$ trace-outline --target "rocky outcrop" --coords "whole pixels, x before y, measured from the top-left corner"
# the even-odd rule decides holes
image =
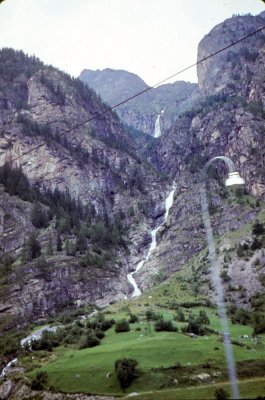
[[[264,99],[264,79],[262,73],[262,65],[264,65],[264,55],[265,43],[263,30],[262,31],[238,43],[234,46],[197,65],[197,69],[199,88],[206,94],[210,94],[225,91],[229,93],[243,96],[253,100]],[[200,42],[198,48],[198,60],[202,60],[210,55],[250,34],[265,25],[265,14],[264,12],[257,16],[246,15],[244,16],[235,16],[216,26]]]
[[[30,399],[34,400],[35,398],[46,400],[64,400],[68,399],[77,400],[114,400],[114,397],[93,395],[88,395],[81,393],[74,394],[54,393],[50,391],[37,391],[31,390],[30,385],[29,387],[30,382],[25,378],[18,382],[14,382],[10,380],[7,380],[0,384],[0,398],[3,400],[15,400]]]
[[[234,161],[237,169],[246,181],[246,192],[261,199],[265,197],[264,164],[264,88],[263,79],[258,85],[254,84],[257,77],[261,77],[260,63],[264,55],[264,34],[259,33],[257,37],[243,43],[238,47],[233,47],[233,52],[239,55],[240,63],[227,63],[227,51],[198,65],[199,84],[204,96],[198,105],[178,118],[171,128],[159,139],[153,152],[145,153],[157,164],[159,169],[170,176],[177,184],[175,199],[168,222],[158,233],[158,246],[145,266],[135,278],[144,287],[165,278],[170,273],[179,269],[199,251],[205,247],[205,234],[202,223],[199,190],[200,174],[207,160],[219,155],[226,155]],[[248,223],[253,223],[260,210],[251,208],[246,203],[243,208],[240,204],[232,208],[226,200],[227,196],[221,187],[217,190],[213,186],[211,200],[214,212],[212,218],[212,223],[216,232],[222,235],[229,231],[241,229]],[[234,17],[217,26],[200,42],[198,59],[203,58],[219,48],[257,28],[264,22],[264,13],[257,17]],[[248,64],[249,87],[245,85],[243,69],[244,63],[241,52],[244,43],[244,54],[258,53],[256,59],[249,57]],[[259,275],[252,272],[251,277],[252,282],[246,289],[249,297],[261,289]],[[225,176],[227,170],[222,163],[215,163],[215,169],[219,175],[219,179]],[[239,286],[245,274],[237,270],[237,277],[231,272],[233,283]],[[234,73],[239,73],[240,79],[235,79]],[[162,272],[158,276],[157,271]]]
[[[171,188],[172,180],[176,183],[175,201],[167,221],[158,232],[158,246],[135,278],[143,290],[181,268],[206,246],[199,197],[200,173],[207,160],[218,155],[226,155],[232,159],[245,180],[247,193],[265,199],[264,160],[264,87],[263,82],[264,34],[258,34],[254,44],[254,38],[234,47],[232,56],[228,51],[197,66],[201,91],[198,96],[197,86],[181,82],[161,86],[119,108],[119,112],[127,123],[152,134],[153,114],[166,107],[164,115],[165,130],[162,136],[141,149],[143,157],[136,153],[139,144],[124,130],[119,120],[99,98],[81,82],[22,54],[9,50],[0,52],[1,69],[0,88],[2,109],[0,123],[0,166],[7,162],[22,169],[32,186],[44,194],[55,189],[69,193],[71,197],[93,211],[86,229],[72,221],[72,228],[65,232],[61,227],[67,218],[65,210],[61,222],[51,216],[48,226],[37,228],[32,223],[33,201],[24,201],[1,188],[0,226],[2,255],[10,254],[14,259],[5,263],[0,288],[1,292],[0,315],[9,323],[9,316],[35,319],[52,315],[62,307],[91,303],[101,306],[129,295],[131,290],[125,277],[143,258],[151,239],[149,231],[160,224],[164,211],[164,201]],[[220,180],[226,172],[223,164],[216,164],[218,179],[214,173],[210,182],[214,231],[222,235],[231,230],[237,230],[254,221],[260,209],[258,205],[240,202],[237,198],[232,205]],[[199,58],[203,57],[229,42],[260,26],[264,19],[264,13],[257,17],[235,17],[218,26],[199,44]],[[24,261],[22,254],[24,242],[33,230],[38,236],[46,263],[39,258]],[[102,229],[113,226],[113,246],[108,250],[98,234],[98,243],[93,242],[91,230],[100,221]],[[75,252],[67,251],[67,243],[76,244],[81,237],[87,242],[88,262],[82,260],[83,254],[77,245]],[[50,237],[55,238],[58,232],[62,234],[63,249],[52,254],[48,249]],[[118,83],[122,86],[129,78],[135,80],[137,89],[146,88],[145,83],[125,72]],[[249,286],[249,296],[261,288],[257,283],[260,273],[253,273],[254,280]],[[91,72],[90,76],[101,85],[99,72],[96,77]],[[238,271],[238,285],[244,274]],[[107,257],[102,265],[103,254]],[[192,100],[193,107],[187,111]],[[115,74],[107,70],[110,77]]]
[[[48,236],[52,237],[55,245],[58,228],[56,221],[49,222],[49,228],[37,230],[31,223],[32,203],[23,201],[4,192],[5,188],[1,187],[0,229],[3,237],[1,254],[11,254],[19,264],[10,268],[11,272],[2,289],[1,305],[2,317],[19,315],[26,316],[30,319],[52,314],[63,304],[82,303],[94,303],[101,305],[123,298],[130,289],[126,280],[126,274],[133,266],[129,255],[139,252],[143,242],[144,233],[150,225],[152,205],[161,202],[168,189],[168,184],[163,182],[156,171],[135,155],[133,141],[124,131],[117,116],[109,111],[108,107],[100,101],[93,91],[89,90],[81,81],[73,79],[63,73],[14,51],[6,49],[0,55],[3,65],[0,81],[1,96],[6,99],[4,108],[1,112],[0,127],[0,167],[9,162],[12,168],[20,168],[27,177],[31,185],[41,193],[57,190],[68,193],[71,197],[86,207],[93,209],[92,226],[100,219],[106,225],[113,224],[117,214],[122,216],[124,229],[123,245],[117,246],[107,267],[102,269],[92,267],[85,270],[79,267],[80,255],[67,257],[65,246],[67,240],[74,245],[79,232],[63,235],[63,254],[56,253],[47,258],[47,250]],[[38,261],[32,263],[21,260],[23,245],[32,231],[36,231],[50,269],[48,279],[41,276]],[[18,81],[22,84],[20,105],[15,102]],[[14,76],[11,80],[8,61],[16,67],[13,72]],[[95,249],[104,253],[106,249]],[[129,237],[133,237],[133,241],[129,243]]]

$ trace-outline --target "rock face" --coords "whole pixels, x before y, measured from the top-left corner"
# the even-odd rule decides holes
[[[237,61],[233,64],[227,61],[227,51],[199,65],[198,72],[200,89],[204,94],[200,103],[188,112],[178,118],[172,126],[158,141],[152,152],[146,153],[164,174],[170,175],[177,184],[175,199],[168,222],[158,234],[158,247],[139,274],[138,281],[144,288],[158,280],[152,271],[161,271],[161,277],[179,269],[195,254],[205,246],[205,234],[203,230],[199,193],[199,183],[201,171],[207,161],[218,155],[226,155],[234,161],[237,169],[246,181],[246,191],[252,195],[264,199],[265,192],[264,169],[264,80],[260,66],[264,56],[264,33],[259,33],[256,38],[251,38],[232,48],[233,56]],[[234,17],[217,26],[199,44],[198,59],[202,58],[264,24],[264,12],[259,16]],[[212,216],[212,223],[216,232],[223,234],[228,231],[241,229],[246,223],[254,223],[258,210],[240,206],[232,207],[224,200],[225,195],[220,188],[217,192],[213,185],[212,205],[218,209]],[[262,291],[259,280],[259,274],[252,273],[253,284],[246,284],[249,297],[257,291]],[[232,284],[241,285],[243,272],[233,273],[231,268]],[[216,169],[222,177],[225,173],[224,164],[215,163]],[[250,56],[247,61],[241,54],[244,43],[244,54],[251,54],[255,51],[255,59]],[[248,85],[245,81],[245,72],[246,61],[248,68]]]
[[[159,113],[163,106],[170,111],[171,100],[178,102],[179,108],[171,114],[164,113],[165,131],[159,139],[152,141],[138,153],[139,143],[126,132],[116,114],[80,81],[11,49],[3,49],[0,53],[0,167],[9,162],[8,175],[0,168],[0,232],[1,236],[0,303],[1,329],[10,327],[14,321],[47,317],[63,309],[90,303],[102,306],[112,301],[120,300],[131,293],[126,277],[143,258],[150,243],[150,230],[159,225],[165,210],[164,201],[174,181],[176,185],[175,200],[167,220],[157,233],[158,245],[145,265],[134,277],[142,289],[170,276],[173,272],[184,267],[193,256],[205,248],[205,234],[202,222],[199,192],[200,173],[207,160],[219,155],[226,155],[232,159],[245,180],[247,193],[261,200],[265,199],[264,134],[264,32],[228,50],[198,66],[200,93],[196,86],[182,82],[161,86],[130,102],[118,110],[125,123],[152,134],[155,120],[152,113]],[[214,231],[220,235],[239,230],[255,221],[263,206],[250,199],[244,200],[235,196],[231,199],[220,180],[226,172],[223,164],[216,164],[216,173],[210,170],[212,179],[209,179],[210,201]],[[215,28],[200,42],[198,58],[202,58],[217,49],[264,24],[264,12],[260,16],[233,17]],[[134,86],[125,96],[133,95],[135,90],[145,90],[146,84],[134,75],[124,72],[107,70],[103,73],[87,71],[81,77],[89,76],[90,81],[109,95],[108,86],[116,81],[118,90],[112,90],[115,102],[121,101],[118,93],[126,81]],[[245,281],[248,300],[262,289],[260,278],[264,271],[264,267],[253,269],[248,265],[243,269],[237,258],[227,266],[232,284],[239,286]],[[265,262],[264,255],[254,252],[250,257],[253,264],[258,256],[262,266]],[[197,280],[199,290],[206,291],[207,287]],[[102,75],[109,82],[106,89],[101,81]],[[225,251],[220,251],[220,258],[225,259]]]
[[[251,100],[258,100],[260,95],[264,96],[264,79],[262,71],[262,65],[264,65],[264,31],[262,31],[238,43],[234,46],[199,64],[197,70],[199,86],[202,91],[207,94],[217,93],[224,90],[229,93],[247,97]],[[255,17],[250,15],[244,16],[235,16],[218,25],[207,35],[203,38],[198,47],[198,61],[204,58],[252,33],[265,25],[265,12]],[[257,97],[257,91],[260,93]],[[263,90],[260,89],[263,85]]]
[[[29,387],[29,383],[25,378],[25,382],[21,381],[15,384],[10,380],[5,381],[0,387],[0,397],[2,400],[11,399],[9,400],[30,399],[34,400],[35,398],[46,400],[62,400],[66,399],[79,400],[114,400],[113,397],[106,396],[88,395],[80,393],[76,394],[70,394],[56,393],[45,391],[37,391],[31,390],[30,385]]]
[[[4,240],[1,244],[1,255],[12,254],[19,264],[15,267],[10,265],[9,275],[4,277],[1,301],[2,316],[37,318],[53,313],[62,304],[97,302],[102,303],[120,299],[130,290],[125,275],[132,266],[129,255],[132,251],[134,257],[140,250],[145,230],[149,227],[152,204],[160,203],[169,188],[155,171],[134,154],[134,143],[124,131],[117,117],[80,80],[74,80],[67,75],[50,67],[46,67],[38,60],[26,57],[23,53],[4,48],[0,54],[1,62],[0,90],[4,107],[1,111],[0,128],[0,167],[8,162],[11,168],[19,168],[28,179],[31,186],[44,195],[49,192],[67,193],[76,203],[80,202],[84,210],[91,209],[88,231],[96,226],[103,231],[115,225],[111,238],[115,241],[123,229],[121,242],[112,248],[109,255],[104,244],[92,245],[90,235],[83,224],[69,219],[66,208],[60,220],[51,220],[48,227],[37,229],[32,224],[33,200],[24,201],[9,194],[5,193],[6,187],[1,185],[1,233]],[[33,262],[22,261],[23,244],[34,230],[42,247],[42,253],[49,265],[48,277],[41,276],[38,260]],[[88,269],[80,268],[81,253],[65,249],[68,242],[71,247],[76,246],[79,236],[85,237],[85,245],[90,250]],[[56,235],[61,232],[63,252],[47,255],[47,247],[50,239],[54,250],[56,246]],[[106,269],[97,268],[96,264],[102,256],[109,259]],[[64,232],[60,226],[67,219],[72,227]],[[1,177],[11,184],[3,172]],[[130,236],[133,240],[128,249]],[[99,234],[99,242],[103,236]]]
[[[165,84],[151,90],[145,82],[135,74],[120,70],[107,69],[94,71],[85,69],[81,72],[80,79],[97,92],[109,105],[113,106],[134,95],[140,92],[146,92],[139,96],[122,105],[117,108],[117,113],[121,119],[125,124],[150,135],[154,135],[156,118],[160,113],[164,109],[164,123],[163,130],[168,128],[179,114],[190,108],[191,104],[196,103],[200,97],[197,89],[197,85],[182,81],[178,81],[172,84]]]

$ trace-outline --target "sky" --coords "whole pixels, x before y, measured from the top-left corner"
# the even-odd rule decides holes
[[[77,77],[83,69],[101,70],[105,68],[123,69],[136,74],[142,78],[148,85],[152,86],[190,65],[194,64],[197,59],[197,48],[200,41],[214,26],[235,14],[244,14],[249,13],[256,15],[265,10],[265,3],[261,0],[115,0],[4,0],[0,5],[0,47],[11,47],[36,56],[46,63]],[[178,80],[197,82],[196,66],[167,82],[172,82]]]

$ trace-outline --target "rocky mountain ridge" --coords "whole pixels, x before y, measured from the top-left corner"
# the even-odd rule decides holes
[[[1,233],[3,237],[1,269],[1,330],[11,326],[18,315],[27,316],[31,319],[46,318],[58,312],[62,302],[65,308],[90,303],[102,305],[122,298],[131,291],[125,276],[144,258],[150,238],[150,229],[158,226],[164,212],[164,201],[174,179],[176,185],[175,200],[168,219],[157,235],[158,245],[143,269],[134,276],[139,286],[143,289],[167,278],[175,271],[182,268],[206,247],[199,200],[199,186],[200,172],[207,160],[218,155],[225,155],[232,158],[246,182],[246,192],[229,197],[220,179],[225,173],[223,165],[217,165],[218,175],[212,171],[210,182],[212,219],[215,232],[221,236],[226,235],[231,231],[240,232],[263,216],[265,190],[264,173],[264,78],[261,66],[264,62],[264,32],[254,43],[252,39],[244,42],[244,55],[241,46],[232,48],[237,63],[227,63],[228,50],[222,55],[222,60],[214,57],[198,68],[200,90],[184,85],[182,102],[196,97],[193,107],[180,114],[178,110],[173,114],[163,135],[142,150],[143,156],[136,154],[138,145],[125,130],[116,114],[80,81],[11,49],[3,49],[0,53],[0,88],[1,98],[0,143],[0,166],[8,164],[20,182],[29,181],[29,186],[17,185],[25,191],[36,190],[33,198],[23,198],[3,179],[1,189]],[[258,26],[265,21],[264,13],[256,17],[233,17],[215,29],[199,44],[199,57],[213,50],[208,43],[231,42],[231,34],[237,26]],[[248,239],[242,234],[235,240],[230,238],[228,245],[234,251],[229,262],[225,262],[231,285],[238,286],[246,273],[237,266],[238,275],[232,272],[238,247],[245,245],[251,253],[253,263],[257,257],[263,266],[262,248],[255,248],[255,236]],[[264,273],[263,267],[254,271],[248,265],[247,270],[252,281],[247,284],[244,306],[249,307],[251,298],[262,291],[261,278]],[[199,289],[206,294],[210,284],[194,264],[193,278]],[[28,255],[32,231],[37,237],[42,253],[29,260]],[[47,223],[35,226],[32,219],[36,203],[49,218]],[[163,85],[162,90],[176,93],[173,86]],[[153,107],[162,106],[161,97],[154,100]],[[224,264],[226,242],[222,244],[221,256]],[[248,68],[248,83],[242,70]],[[58,234],[62,242],[60,251],[57,241]],[[221,61],[228,68],[218,68]],[[263,246],[261,237],[257,237],[259,245]],[[186,88],[192,89],[186,98]],[[139,102],[136,115],[142,107]],[[241,294],[235,291],[235,300]],[[49,195],[57,190],[56,197]],[[235,77],[242,73],[242,80]],[[61,193],[70,194],[66,199]],[[256,57],[248,56],[254,52]],[[145,95],[151,96],[152,90]]]
[[[163,129],[165,130],[169,128],[176,117],[181,113],[189,109],[191,105],[199,99],[199,95],[196,84],[182,81],[178,81],[172,84],[164,84],[149,90],[150,88],[143,80],[136,75],[122,70],[115,70],[108,68],[101,71],[95,71],[86,69],[82,71],[79,77],[80,79],[99,94],[105,102],[111,106],[118,104],[127,98],[131,97],[141,92],[145,92],[117,108],[117,113],[123,123],[138,130],[153,136],[155,129],[155,121],[163,109],[164,111],[163,117],[164,121]]]
[[[146,270],[140,273],[139,282],[148,282],[148,272],[158,268],[166,275],[180,268],[199,250],[203,248],[201,210],[199,200],[199,186],[201,170],[209,159],[219,155],[225,155],[231,158],[246,181],[246,193],[263,200],[265,194],[264,177],[264,107],[265,103],[264,90],[265,84],[264,75],[260,67],[264,62],[264,32],[259,32],[256,39],[252,38],[244,41],[244,56],[242,52],[242,45],[233,47],[234,57],[241,62],[232,64],[226,62],[230,49],[204,63],[198,65],[199,86],[205,95],[196,106],[177,118],[174,124],[158,141],[152,152],[147,153],[158,166],[158,168],[177,182],[176,197],[169,223],[170,228],[166,230],[152,260],[146,266]],[[238,16],[231,18],[212,30],[199,44],[198,59],[210,54],[221,44],[226,44],[264,25],[264,12],[256,17],[248,16],[244,17]],[[229,194],[213,186],[212,190],[213,222],[216,232],[222,235],[231,230],[240,230],[247,224],[254,222],[258,215],[258,210],[239,210],[235,207],[231,208],[225,199]],[[215,167],[222,177],[225,173],[224,166],[217,163]],[[244,79],[244,72],[241,79],[241,73],[243,66],[248,68],[248,83]],[[255,290],[262,290],[258,281]],[[231,269],[235,285],[237,280]],[[255,57],[249,57],[249,53],[255,53]],[[255,291],[248,294],[250,298]],[[192,231],[192,241],[189,239]],[[174,247],[168,244],[174,242]],[[235,73],[239,73],[239,80]],[[154,277],[150,277],[151,283]]]
[[[9,164],[15,176],[21,172],[20,180],[25,181],[25,175],[30,183],[21,192],[34,188],[45,195],[49,192],[68,193],[72,201],[80,202],[85,211],[89,208],[93,211],[85,225],[80,219],[76,222],[68,219],[69,208],[62,212],[56,212],[56,222],[52,219],[47,226],[38,230],[32,225],[30,213],[16,215],[13,210],[20,209],[32,209],[32,204],[24,205],[20,200],[4,194],[2,201],[7,203],[1,214],[2,234],[5,238],[2,256],[11,253],[30,279],[25,279],[20,289],[16,286],[17,274],[3,277],[5,282],[3,290],[12,307],[2,304],[2,315],[14,318],[17,314],[36,318],[53,312],[61,301],[93,302],[102,298],[108,293],[111,299],[124,297],[130,290],[125,278],[126,274],[134,266],[127,256],[128,251],[126,243],[130,243],[130,253],[137,257],[140,244],[145,240],[144,233],[148,228],[151,215],[155,216],[161,214],[161,200],[169,187],[154,169],[134,154],[133,142],[123,129],[116,115],[110,112],[107,106],[102,103],[93,92],[78,80],[74,80],[65,74],[13,50],[3,49],[1,53],[1,95],[3,107],[1,111],[1,125],[0,160],[1,166]],[[57,231],[62,235],[64,256],[56,252],[48,261],[51,271],[50,284],[40,279],[38,263],[25,262],[21,258],[23,240],[28,240],[32,231],[36,232],[42,248],[46,246],[48,233],[55,247]],[[98,228],[98,234],[101,240],[104,234],[113,237],[117,244],[110,250],[111,254],[107,254],[106,246],[103,242],[99,244],[99,248],[91,243],[95,224]],[[74,252],[65,257],[67,240],[71,246],[75,246],[80,236],[85,243],[86,250]],[[103,257],[111,258],[107,263],[109,270],[98,271],[97,265]],[[90,252],[81,270],[77,260],[88,248]],[[82,289],[79,284],[81,272],[90,277]],[[21,226],[14,224],[16,217],[23,221]],[[120,276],[116,282],[114,276]],[[17,101],[18,95],[20,99],[19,105]],[[15,268],[10,266],[11,272]],[[53,301],[52,291],[55,297]]]

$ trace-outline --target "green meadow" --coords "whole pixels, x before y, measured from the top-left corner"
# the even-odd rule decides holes
[[[74,345],[62,346],[54,349],[52,356],[40,358],[36,368],[29,372],[29,377],[34,377],[38,371],[46,371],[48,375],[48,384],[57,391],[74,393],[79,392],[105,395],[124,396],[134,392],[138,393],[137,399],[185,399],[214,398],[214,392],[217,387],[222,387],[229,391],[223,345],[217,332],[193,338],[181,332],[181,327],[186,323],[173,321],[179,332],[155,332],[154,323],[146,320],[145,312],[151,310],[162,315],[167,320],[173,320],[177,310],[172,309],[172,302],[176,300],[179,305],[185,302],[194,302],[194,306],[189,308],[181,307],[187,320],[190,313],[198,317],[200,310],[205,310],[210,320],[210,328],[214,331],[219,331],[219,322],[215,308],[195,305],[198,301],[203,302],[203,298],[194,297],[190,285],[183,282],[183,273],[178,273],[167,283],[160,285],[157,289],[153,289],[140,297],[115,304],[104,310],[105,318],[113,318],[117,320],[124,318],[129,319],[129,314],[133,313],[138,316],[139,321],[130,325],[130,332],[116,333],[114,327],[107,331],[99,346],[80,350]],[[259,369],[259,362],[265,361],[265,336],[261,334],[261,340],[257,345],[252,339],[253,328],[250,326],[230,323],[230,329],[236,361],[241,362],[240,383],[242,394],[245,398],[249,398],[264,394],[265,374],[264,368],[265,362]],[[138,376],[131,384],[129,388],[122,390],[119,385],[115,372],[115,360],[124,358],[132,358],[138,361]],[[203,373],[211,375],[210,379],[205,382],[200,381],[196,375]]]

